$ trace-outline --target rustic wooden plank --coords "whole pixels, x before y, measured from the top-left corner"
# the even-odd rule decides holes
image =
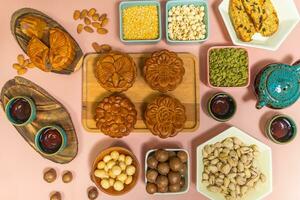
[[[76,157],[78,149],[78,142],[76,132],[74,127],[70,116],[66,108],[46,91],[27,79],[20,77],[16,77],[13,79],[8,81],[3,87],[1,93],[1,103],[3,110],[10,99],[16,96],[25,96],[29,97],[33,99],[36,105],[37,111],[37,118],[31,123],[25,126],[19,127],[15,126],[15,127],[22,137],[28,142],[31,147],[39,153],[43,157],[54,162],[63,164],[67,163],[71,161]],[[65,149],[61,152],[57,154],[52,156],[48,156],[40,153],[36,148],[34,142],[35,135],[37,131],[47,125],[58,125],[62,127],[66,132],[67,136],[67,145]]]
[[[181,101],[185,107],[187,112],[187,121],[185,124],[183,132],[194,132],[198,127],[200,122],[199,118],[200,114],[199,86],[199,68],[198,61],[195,56],[189,53],[178,53],[178,56],[184,61],[185,74],[182,83],[173,91],[168,93]],[[94,66],[100,54],[94,53],[86,54],[83,61],[83,80],[82,112],[82,122],[85,129],[90,132],[101,132],[96,128],[96,124],[93,118],[94,116],[94,111],[97,104],[101,99],[109,95],[110,93],[100,86],[94,74]],[[129,97],[134,104],[138,112],[137,121],[135,128],[135,132],[143,132],[148,130],[143,120],[143,113],[147,105],[154,97],[160,93],[151,89],[144,79],[142,73],[143,64],[145,59],[151,55],[148,53],[143,54],[139,53],[133,53],[129,56],[132,56],[138,67],[137,79],[132,88],[123,93],[128,97]]]

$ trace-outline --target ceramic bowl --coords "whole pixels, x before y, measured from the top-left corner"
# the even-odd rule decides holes
[[[269,139],[278,144],[286,144],[291,142],[292,141],[293,141],[297,134],[297,127],[295,121],[289,117],[285,115],[276,115],[267,123],[266,130],[266,134]],[[280,141],[273,137],[272,131],[271,130],[271,126],[274,121],[279,118],[283,118],[289,122],[291,126],[292,130],[292,136],[287,139],[283,141]]]
[[[178,148],[174,149],[170,149],[172,148],[168,149],[164,149],[164,150],[169,151],[182,151],[186,153],[188,157],[187,166],[187,168],[185,176],[184,175],[186,182],[185,180],[185,185],[181,191],[179,192],[174,192],[158,193],[159,192],[152,194],[155,195],[175,195],[184,194],[188,192],[189,191],[190,183],[190,158],[189,154],[187,150]],[[152,149],[148,151],[145,156],[145,184],[147,183],[147,179],[146,176],[148,168],[147,163],[148,157],[158,149]]]
[[[141,43],[155,43],[160,41],[162,37],[162,33],[161,16],[161,7],[159,2],[154,0],[146,0],[142,1],[121,1],[121,3],[119,5],[119,36],[121,41],[125,43],[134,43],[132,44]],[[147,6],[149,5],[153,5],[157,6],[158,11],[159,29],[159,35],[157,39],[145,40],[128,40],[124,39],[123,34],[123,19],[122,14],[123,16],[123,10],[126,8],[134,6]]]
[[[52,156],[57,154],[64,150],[64,149],[67,145],[67,137],[66,133],[62,127],[56,125],[52,125],[50,126],[46,126],[42,128],[36,133],[35,138],[35,145],[38,151],[43,154],[48,156]],[[52,153],[48,153],[44,151],[40,145],[39,139],[41,136],[41,134],[47,129],[53,129],[57,130],[60,134],[62,138],[62,143],[60,147],[56,152]]]
[[[139,163],[135,155],[129,150],[125,148],[121,147],[110,147],[100,152],[100,154],[98,154],[93,164],[91,173],[92,179],[95,184],[102,192],[112,196],[116,196],[123,195],[127,193],[134,188],[138,180],[139,175],[140,167]],[[121,191],[117,191],[112,188],[114,187],[111,187],[107,189],[102,188],[101,183],[100,185],[101,179],[95,176],[94,173],[94,172],[97,168],[98,163],[103,160],[103,158],[107,155],[109,155],[112,151],[116,151],[120,153],[120,154],[124,154],[126,157],[127,155],[130,156],[133,160],[133,166],[135,166],[136,170],[135,174],[133,175],[133,179],[131,183],[129,185],[125,185],[124,189]]]
[[[272,192],[272,152],[271,148],[258,140],[252,137],[246,133],[239,129],[234,127],[231,127],[218,135],[207,141],[197,147],[197,176],[196,185],[197,191],[205,196],[209,199],[216,200],[225,200],[225,198],[222,194],[214,192],[209,191],[206,186],[202,181],[202,176],[204,169],[202,152],[204,147],[208,145],[214,144],[223,140],[229,137],[236,137],[240,139],[244,144],[249,145],[256,144],[260,152],[259,156],[256,159],[256,163],[260,170],[266,177],[266,182],[262,183],[262,182],[257,183],[256,188],[250,190],[243,196],[243,200],[261,200],[263,199]]]
[[[11,99],[10,99],[5,108],[5,112],[8,119],[13,125],[18,126],[24,126],[28,124],[29,124],[36,119],[36,107],[34,102],[31,98],[23,96],[17,96]],[[20,100],[18,99],[22,99],[29,103],[31,110],[31,114],[27,121],[21,124],[15,121],[11,115],[10,111],[11,107],[16,100]]]
[[[186,44],[203,42],[207,40],[209,36],[209,18],[208,5],[207,0],[170,0],[172,1],[167,1],[166,6],[166,38],[168,43],[179,44]],[[206,34],[204,39],[200,40],[187,40],[189,41],[181,40],[173,40],[169,38],[168,26],[169,22],[168,21],[168,12],[172,7],[177,6],[190,5],[192,4],[198,6],[204,6],[205,10],[204,11],[205,13],[204,22],[206,26]]]
[[[299,22],[300,18],[297,8],[293,0],[284,0],[286,1],[278,0],[271,0],[274,6],[277,11],[279,19],[279,30],[273,36],[269,37],[264,37],[257,33],[253,36],[253,41],[249,42],[243,42],[237,37],[229,16],[228,10],[230,0],[223,0],[219,6],[219,12],[220,12],[229,34],[234,44],[237,45],[265,49],[275,51],[278,49],[288,36],[293,30]]]
[[[229,120],[233,117],[236,112],[237,106],[235,101],[233,97],[230,95],[229,94],[220,92],[221,93],[217,93],[210,98],[207,105],[208,112],[212,118],[216,120],[221,122],[225,122]],[[227,114],[223,117],[222,118],[215,115],[212,111],[211,107],[213,100],[214,100],[219,97],[228,98],[229,102],[229,110]]]
[[[249,64],[249,58],[247,49],[243,48],[244,47],[232,46],[216,46],[208,49],[207,58],[207,82],[209,87],[214,88],[219,88],[217,89],[224,88],[247,88],[250,84],[250,78],[251,76]],[[210,81],[210,64],[209,60],[210,56],[210,52],[215,49],[224,49],[227,48],[231,48],[242,49],[246,52],[248,59],[248,67],[247,65],[248,71],[248,79],[247,83],[243,86],[239,87],[222,87],[214,86]]]

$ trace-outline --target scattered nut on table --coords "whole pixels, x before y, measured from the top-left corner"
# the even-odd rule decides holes
[[[61,194],[60,192],[54,192],[52,195],[51,193],[50,200],[61,200],[62,199]]]
[[[88,198],[91,200],[93,200],[97,198],[99,194],[97,188],[95,187],[90,187],[88,190]]]
[[[206,186],[209,191],[221,193],[228,200],[237,200],[242,198],[251,189],[255,189],[257,182],[266,182],[266,177],[260,170],[257,165],[256,159],[259,154],[258,146],[252,145],[248,146],[236,137],[229,137],[220,142],[213,144],[205,146],[202,151],[203,159],[204,170],[202,174],[202,181]]]
[[[69,183],[73,180],[73,176],[72,172],[68,171],[67,171],[63,174],[62,179],[62,181],[65,183]]]
[[[57,177],[57,174],[55,169],[52,168],[48,169],[48,170],[44,172],[43,178],[46,182],[51,183],[55,181]]]
[[[77,32],[78,34],[82,33],[83,30],[89,33],[93,33],[96,32],[99,34],[107,34],[108,32],[108,30],[104,28],[109,22],[109,19],[107,18],[107,14],[105,13],[100,16],[99,15],[99,14],[95,8],[92,8],[88,10],[86,9],[81,10],[83,11],[77,10],[75,10],[73,14],[73,18],[75,21],[80,20],[84,21],[83,22],[83,23],[77,25]]]

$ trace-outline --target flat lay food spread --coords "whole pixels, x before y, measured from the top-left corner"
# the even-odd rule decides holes
[[[81,140],[78,124],[74,125],[72,119],[81,118],[62,104],[63,97],[51,94],[35,83],[34,77],[25,78],[21,77],[34,68],[41,69],[40,73],[52,72],[67,79],[82,68],[82,89],[81,108],[82,127],[96,138],[111,139],[119,143],[105,148],[100,145],[92,149],[87,145],[82,145],[82,154],[93,150],[89,171],[81,172],[91,179],[90,187],[86,188],[86,199],[101,199],[103,195],[118,196],[128,193],[134,194],[137,189],[136,185],[142,179],[145,198],[161,199],[165,196],[185,196],[193,186],[202,195],[213,200],[259,200],[269,195],[273,188],[272,159],[272,150],[280,145],[289,145],[297,136],[297,117],[285,114],[285,109],[296,103],[300,96],[300,62],[291,63],[272,62],[259,66],[261,70],[257,73],[252,69],[253,61],[249,47],[259,48],[266,52],[277,50],[300,19],[298,12],[292,8],[287,16],[282,7],[287,8],[294,5],[293,1],[263,0],[224,0],[219,3],[217,11],[224,22],[232,44],[227,46],[209,44],[209,39],[214,29],[210,22],[212,15],[210,5],[206,0],[168,0],[163,5],[161,1],[151,0],[133,1],[102,2],[115,5],[117,16],[112,17],[110,13],[99,8],[78,8],[69,13],[69,22],[73,26],[73,30],[68,30],[59,23],[45,13],[32,8],[20,8],[11,15],[11,32],[24,54],[17,54],[11,66],[19,76],[9,78],[2,88],[0,97],[1,105],[7,120],[36,152],[51,163],[43,169],[42,179],[51,186],[59,177],[65,185],[80,181],[76,169],[67,169],[62,173],[51,167],[52,162],[59,164],[71,163],[77,155]],[[200,120],[200,113],[206,113],[214,123],[221,124],[237,118],[238,113],[243,111],[232,91],[249,91],[256,95],[257,101],[247,112],[263,112],[264,107],[281,112],[260,120],[261,132],[270,144],[263,143],[237,128],[240,124],[230,123],[228,129],[215,136],[209,134],[198,141],[195,149],[185,149],[176,143],[178,136],[190,137],[207,125]],[[143,156],[138,156],[127,145],[123,138],[143,134],[165,144],[156,148],[149,148],[141,142],[134,145],[143,147]],[[96,41],[87,43],[93,52],[84,52],[75,39],[88,36],[93,34],[100,38]],[[101,39],[111,35],[110,24],[117,25],[118,31],[114,33],[125,48],[110,45],[110,40]],[[70,199],[61,191],[49,191],[44,198],[53,200]],[[199,53],[207,60],[199,60],[199,56],[188,51],[187,45],[204,46]],[[132,52],[126,48],[143,44],[152,47],[140,52]],[[200,86],[204,81],[210,90],[206,98],[200,98]],[[162,41],[166,42],[165,48],[161,48],[155,44]]]

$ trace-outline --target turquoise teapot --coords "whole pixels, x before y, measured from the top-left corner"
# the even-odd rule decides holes
[[[264,69],[260,71],[255,80],[255,90],[258,98],[257,109],[260,109],[266,106],[276,109],[280,109],[285,108],[295,103],[299,99],[300,95],[300,60],[291,66],[284,64],[277,63],[268,65]]]

